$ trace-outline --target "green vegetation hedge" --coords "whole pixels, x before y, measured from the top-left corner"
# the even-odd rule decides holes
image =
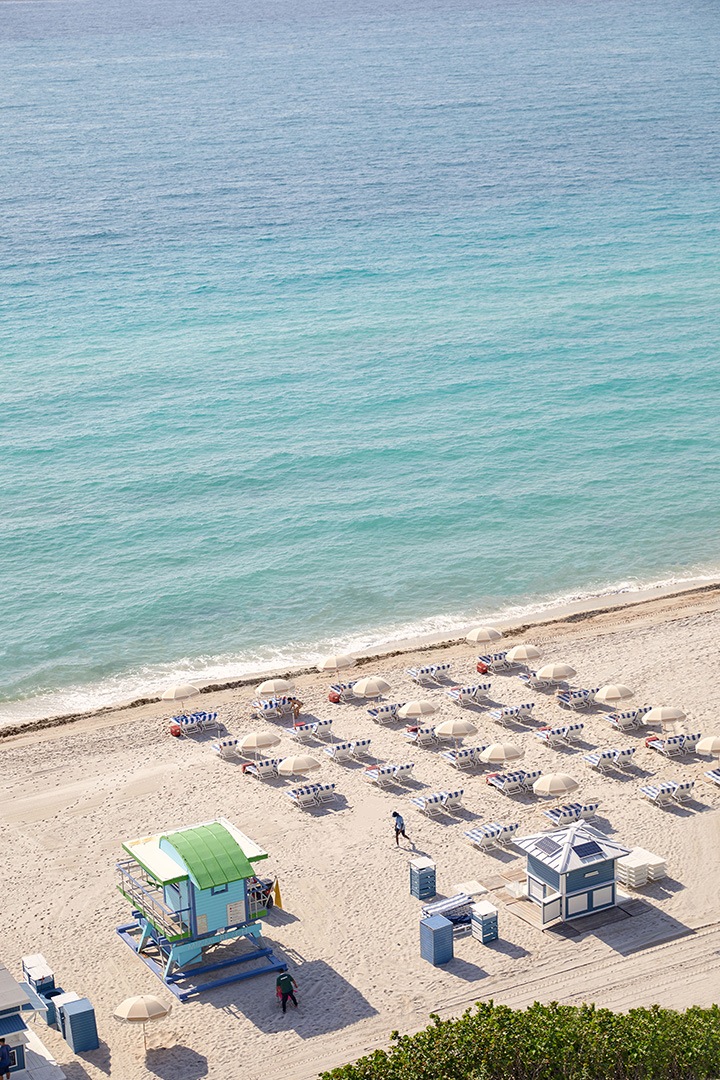
[[[478,1004],[458,1019],[443,1021],[433,1013],[431,1026],[412,1036],[391,1035],[394,1045],[388,1052],[378,1051],[354,1063],[322,1074],[322,1080],[718,1080],[720,1076],[720,1008],[691,1008],[682,1014],[656,1006],[619,1013],[590,1006],[533,1005],[521,1012],[491,1002]]]

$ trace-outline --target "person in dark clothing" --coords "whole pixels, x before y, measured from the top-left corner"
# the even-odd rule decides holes
[[[401,836],[407,840],[409,839],[406,834],[404,820],[398,811],[393,811],[392,816],[394,821],[396,845],[399,846],[399,837]]]
[[[10,1048],[6,1043],[4,1038],[0,1038],[0,1075],[4,1077],[6,1080],[10,1080],[10,1071],[11,1059]]]
[[[283,972],[277,977],[276,984],[276,990],[281,994],[282,1010],[286,1014],[287,1002],[289,998],[297,1009],[297,1002],[292,988],[297,988],[297,984],[293,977],[287,972]]]

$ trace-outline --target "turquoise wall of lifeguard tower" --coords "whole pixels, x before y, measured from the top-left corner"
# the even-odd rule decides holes
[[[248,921],[247,888],[246,878],[204,889],[199,888],[189,876],[184,880],[164,886],[164,902],[176,912],[188,908],[192,911],[193,935],[198,936],[215,933],[228,927],[242,925]],[[159,849],[169,855],[178,866],[179,870],[187,872],[186,865],[175,849],[169,837],[162,837]]]

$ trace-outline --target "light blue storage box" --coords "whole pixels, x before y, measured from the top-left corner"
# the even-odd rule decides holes
[[[434,862],[428,859],[415,859],[410,861],[410,891],[412,896],[421,900],[428,900],[436,895],[436,866]]]
[[[88,998],[81,998],[76,1001],[71,1001],[60,1007],[63,1015],[63,1030],[64,1038],[75,1053],[80,1053],[97,1049],[99,1045],[94,1008]]]
[[[485,900],[474,903],[471,909],[471,928],[472,936],[484,944],[494,941],[498,939],[498,909]]]
[[[420,920],[420,951],[421,957],[436,966],[449,962],[454,957],[453,942],[453,925],[451,921],[442,916],[433,916]]]

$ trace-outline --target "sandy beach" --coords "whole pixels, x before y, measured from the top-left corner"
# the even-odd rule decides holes
[[[391,702],[427,697],[440,707],[432,722],[471,713],[479,731],[465,745],[511,740],[525,750],[524,767],[569,772],[580,781],[577,798],[600,800],[598,828],[629,847],[642,846],[667,859],[669,877],[630,894],[625,918],[575,934],[542,933],[518,915],[504,886],[525,866],[517,851],[478,853],[462,832],[485,821],[520,822],[520,836],[550,825],[542,813],[549,803],[531,796],[508,798],[485,784],[485,770],[460,775],[434,750],[408,746],[400,723],[380,727],[371,721],[365,703],[334,705],[327,701],[328,677],[306,674],[295,681],[305,717],[332,718],[335,739],[371,737],[373,756],[380,762],[415,761],[413,784],[380,791],[363,779],[363,766],[332,763],[314,743],[324,763],[319,779],[337,784],[337,803],[304,814],[285,795],[293,782],[260,782],[210,752],[211,736],[175,740],[168,735],[168,711],[153,703],[5,736],[1,741],[3,798],[0,810],[4,884],[0,958],[18,976],[22,954],[43,952],[62,985],[92,999],[97,1015],[102,1049],[76,1058],[56,1032],[37,1028],[70,1080],[153,1077],[228,1080],[241,1074],[250,1078],[308,1078],[387,1043],[392,1030],[411,1031],[424,1026],[431,1011],[454,1016],[474,1001],[490,999],[520,1007],[534,1001],[592,1002],[618,1009],[655,1002],[675,1008],[713,1003],[720,992],[720,919],[716,897],[720,861],[720,790],[702,776],[711,760],[694,755],[670,762],[643,745],[647,730],[620,736],[604,719],[599,706],[583,715],[583,739],[574,750],[554,751],[532,735],[533,728],[568,720],[551,695],[526,690],[513,674],[492,676],[492,699],[506,705],[535,700],[535,724],[503,730],[480,709],[460,711],[441,688],[418,690],[404,671],[415,662],[451,662],[449,685],[473,683],[477,649],[464,643],[387,656],[355,670],[388,678]],[[151,1034],[154,1045],[144,1058],[138,1033],[115,1024],[111,1010],[127,995],[145,992],[173,998],[114,933],[130,909],[115,887],[122,840],[225,816],[270,852],[266,873],[278,876],[285,910],[272,912],[264,924],[265,936],[299,982],[300,1009],[281,1015],[269,976],[222,988],[181,1006]],[[688,715],[687,730],[720,735],[720,586],[568,614],[507,631],[502,648],[527,640],[542,650],[542,663],[565,660],[577,668],[577,686],[622,681],[635,690],[634,704],[679,705]],[[450,965],[435,969],[419,957],[418,903],[408,892],[408,860],[421,853],[437,861],[439,895],[451,895],[462,881],[479,880],[499,909],[500,941],[491,947],[460,936]],[[291,753],[294,744],[282,725],[250,719],[252,685],[197,697],[198,708],[217,707],[228,731],[238,736],[268,726],[284,735],[276,755]],[[666,811],[639,798],[639,787],[660,778],[697,780],[692,801]],[[465,813],[430,820],[414,810],[407,796],[464,787]],[[596,774],[581,758],[589,749],[636,745],[636,767],[625,776]],[[390,814],[402,810],[411,842],[396,850]]]

